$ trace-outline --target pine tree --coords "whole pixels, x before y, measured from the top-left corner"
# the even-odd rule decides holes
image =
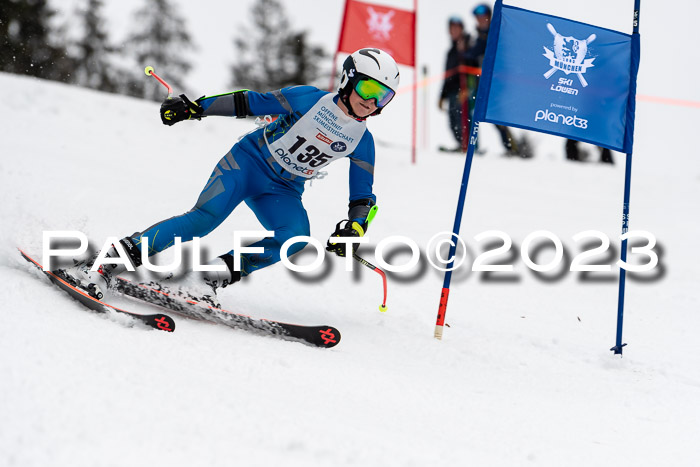
[[[233,41],[236,49],[235,64],[231,67],[232,75],[232,85],[241,88],[248,88],[260,91],[272,90],[292,85],[311,84],[319,77],[320,71],[319,65],[327,55],[321,47],[308,45],[305,32],[292,32],[282,4],[279,0],[258,0],[251,9],[252,24],[255,28],[251,31],[246,27],[241,28],[241,34]]]
[[[0,5],[0,70],[14,73],[25,74],[42,78],[58,80],[66,80],[70,74],[72,64],[65,51],[64,45],[53,36],[50,26],[50,20],[56,13],[48,5],[47,0],[1,0]]]
[[[85,8],[78,11],[77,16],[82,23],[83,29],[83,37],[74,44],[77,50],[76,65],[72,81],[77,84],[91,88],[111,92],[118,92],[116,69],[110,64],[110,58],[116,50],[109,43],[107,34],[104,27],[104,20],[102,16],[103,0],[87,0]]]
[[[284,55],[287,60],[291,59],[291,64],[287,71],[287,79],[291,85],[315,84],[321,76],[325,77],[328,73],[322,73],[322,68],[320,64],[329,63],[329,56],[320,45],[309,45],[307,38],[307,31],[291,33],[284,44]]]
[[[167,74],[170,84],[175,88],[185,91],[183,84],[184,77],[191,68],[190,64],[183,54],[187,51],[195,48],[186,27],[185,21],[177,12],[174,4],[169,0],[146,0],[142,8],[135,13],[133,30],[126,42],[141,70],[147,65],[151,65]],[[150,80],[143,91],[143,97],[155,100],[163,100],[163,90],[154,80]]]

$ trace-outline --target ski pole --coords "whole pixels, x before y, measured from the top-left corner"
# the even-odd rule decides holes
[[[373,265],[355,253],[353,253],[353,258],[360,263],[378,273],[382,277],[383,283],[383,301],[379,308],[380,312],[385,312],[387,309],[386,303],[387,295],[387,285],[386,274],[379,268]]]
[[[353,258],[357,261],[376,272],[382,277],[383,283],[383,301],[379,308],[380,312],[385,312],[387,309],[386,305],[387,293],[387,285],[386,274],[379,268],[373,265],[367,261],[362,258],[353,251]],[[366,225],[369,226],[373,220],[378,210],[378,206],[374,204],[369,211],[365,221]]]
[[[164,86],[167,88],[168,92],[168,98],[171,98],[173,94],[173,90],[171,86],[161,78],[154,72],[154,68],[151,66],[147,66],[144,71],[147,76],[152,76]]]

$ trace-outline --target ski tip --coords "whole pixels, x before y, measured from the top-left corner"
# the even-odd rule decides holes
[[[317,330],[316,339],[314,340],[314,344],[320,347],[326,348],[330,348],[334,347],[339,343],[341,339],[341,335],[338,329],[331,326],[320,326]]]
[[[170,316],[163,314],[159,314],[157,315],[153,315],[152,323],[150,323],[154,329],[160,330],[168,332],[175,332],[175,322]]]
[[[24,259],[28,261],[36,264],[36,263],[22,248],[18,247],[17,248],[17,249],[22,257]]]

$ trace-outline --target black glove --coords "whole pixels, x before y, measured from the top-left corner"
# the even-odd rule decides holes
[[[364,236],[364,231],[358,222],[352,222],[345,220],[338,223],[334,232],[331,234],[327,244],[326,250],[335,254],[341,257],[345,257],[347,253],[346,248],[347,245],[343,243],[336,243],[332,241],[334,237],[360,237]],[[350,255],[354,254],[360,244],[355,242],[352,246]],[[346,224],[341,228],[342,223]]]
[[[160,113],[163,124],[170,126],[180,121],[192,119],[190,118],[200,119],[204,110],[199,104],[191,102],[183,93],[178,97],[168,98],[161,104]]]

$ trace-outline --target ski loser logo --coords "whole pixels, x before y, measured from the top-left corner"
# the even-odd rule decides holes
[[[394,26],[391,20],[395,13],[394,11],[390,11],[384,14],[376,11],[371,7],[367,7],[367,11],[369,15],[367,22],[368,32],[372,35],[375,40],[385,41],[389,40]]]
[[[549,59],[551,69],[544,74],[544,77],[548,79],[558,71],[562,71],[568,75],[575,72],[583,88],[589,85],[583,75],[586,73],[587,69],[594,66],[593,62],[595,58],[586,58],[588,51],[588,45],[596,39],[596,35],[592,34],[586,39],[577,39],[571,36],[564,36],[557,32],[552,24],[547,22],[547,27],[554,37],[553,47],[553,51],[544,46],[545,52],[543,56]]]

